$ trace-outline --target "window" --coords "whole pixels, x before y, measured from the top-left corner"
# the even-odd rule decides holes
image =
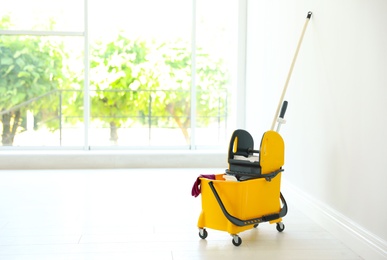
[[[82,149],[117,148],[153,148],[157,147],[195,149],[228,145],[228,133],[235,127],[230,112],[235,106],[231,100],[235,85],[237,57],[238,1],[204,0],[183,1],[177,0],[108,1],[50,0],[5,0],[0,11],[0,50],[1,54],[0,69],[0,128],[2,149],[33,147],[78,148]]]

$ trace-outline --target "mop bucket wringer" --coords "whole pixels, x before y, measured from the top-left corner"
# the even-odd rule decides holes
[[[224,174],[215,174],[214,179],[204,178],[200,178],[202,202],[202,210],[198,220],[199,236],[204,240],[208,234],[206,228],[228,232],[233,237],[232,242],[235,246],[239,246],[243,241],[238,235],[240,232],[257,227],[262,222],[276,223],[277,230],[281,232],[285,229],[281,219],[287,214],[287,205],[285,200],[280,191],[282,168],[284,161],[284,143],[282,138],[276,131],[268,131],[264,133],[261,141],[260,150],[253,150],[254,144],[253,139],[247,131],[239,129],[233,132],[230,143],[228,159],[229,167]],[[231,175],[235,180],[228,180]]]

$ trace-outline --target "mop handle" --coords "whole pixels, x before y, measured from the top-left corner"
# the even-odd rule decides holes
[[[302,31],[301,36],[298,43],[297,48],[292,61],[290,69],[288,73],[287,77],[283,90],[277,109],[272,123],[271,130],[274,130],[275,124],[277,120],[278,115],[287,89],[295,63],[297,58],[300,47],[306,30],[308,23],[309,22],[313,12],[309,11]]]

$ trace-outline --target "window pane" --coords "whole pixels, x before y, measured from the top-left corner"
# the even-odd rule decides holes
[[[74,37],[16,36],[2,35],[0,39],[0,107],[1,119],[0,128],[2,146],[37,146],[84,145],[83,134],[79,135],[79,129],[83,127],[83,116],[81,110],[83,100],[79,100],[83,82],[82,66],[82,38]]]
[[[90,2],[90,21],[91,57],[90,75],[91,115],[90,145],[163,146],[185,146],[190,144],[190,100],[191,74],[191,50],[192,3],[188,1],[173,0],[161,1],[156,0],[136,1],[125,1],[124,7],[122,1],[115,0],[108,3]]]
[[[228,132],[235,127],[230,119],[230,110],[233,106],[230,101],[230,95],[235,89],[236,76],[238,27],[238,0],[197,0],[197,56],[196,60],[197,64],[197,102],[196,109],[197,119],[196,126],[197,124],[196,145],[217,145],[224,144],[228,145]]]
[[[84,116],[84,72],[84,1],[76,0],[3,0],[0,12],[0,30],[8,30],[12,33],[21,29],[28,35],[22,36],[0,35],[0,114],[1,140],[3,146],[83,146],[87,144],[94,146],[167,146],[171,147],[208,146],[227,144],[228,132],[233,128],[229,115],[232,107],[230,93],[235,89],[237,25],[237,0],[197,0],[196,23],[196,34],[192,40],[193,1],[169,0],[88,1],[89,13],[88,31],[90,67],[88,78],[90,104],[89,139],[85,141]],[[35,35],[42,35],[41,30],[68,36],[31,36],[36,31]],[[191,104],[192,100],[196,101],[193,114]],[[192,97],[192,87],[197,93]],[[192,52],[192,45],[197,49]]]
[[[62,31],[84,31],[84,5],[83,1],[77,0],[1,0],[0,16],[2,20],[11,17],[11,21],[5,29],[0,25],[0,29],[21,30],[38,30],[49,31],[53,30]]]

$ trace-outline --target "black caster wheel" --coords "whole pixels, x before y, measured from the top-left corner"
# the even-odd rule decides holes
[[[240,246],[242,244],[242,240],[239,236],[235,235],[234,234],[232,241],[233,245],[236,246]]]
[[[206,229],[199,229],[199,237],[203,239],[205,239],[208,235],[208,233]]]
[[[282,232],[285,228],[285,225],[281,222],[280,222],[276,224],[276,228],[278,232]]]
[[[254,226],[252,227],[256,228],[260,225],[258,224],[254,224]]]

